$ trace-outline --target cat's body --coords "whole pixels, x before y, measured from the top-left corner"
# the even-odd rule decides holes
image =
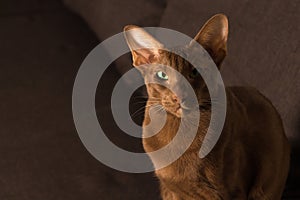
[[[226,88],[227,102],[226,121],[219,140],[211,152],[204,158],[199,158],[199,151],[207,131],[211,118],[211,109],[209,93],[206,85],[201,77],[189,63],[179,56],[161,49],[162,45],[141,29],[134,26],[128,26],[125,30],[136,30],[136,32],[125,33],[128,44],[132,51],[134,64],[141,72],[145,80],[149,97],[145,112],[144,127],[150,123],[149,109],[151,105],[161,105],[167,112],[167,118],[166,123],[159,133],[149,138],[143,138],[143,144],[145,151],[149,153],[162,148],[171,142],[177,131],[186,110],[194,108],[189,101],[189,96],[181,81],[171,81],[181,79],[169,70],[156,64],[163,64],[169,66],[178,71],[187,79],[194,90],[197,98],[201,115],[196,136],[193,142],[181,157],[171,164],[155,172],[160,181],[163,200],[230,200],[234,199],[245,200],[280,200],[283,191],[289,167],[289,146],[285,135],[280,117],[270,102],[254,88],[234,87]],[[206,50],[219,68],[227,52],[226,44],[228,31],[228,21],[224,15],[216,15],[205,24],[194,40],[200,43]],[[159,84],[148,83],[155,80],[168,85],[171,90]],[[161,161],[154,157],[150,157],[155,165]],[[147,48],[140,44],[151,44],[151,49]],[[191,45],[184,48],[180,51],[191,49]],[[143,135],[149,135],[146,128]],[[176,146],[171,152],[177,152]],[[159,112],[156,117],[160,117]],[[177,146],[181,146],[180,141]]]
[[[234,199],[273,200],[280,199],[282,194],[289,166],[289,147],[282,128],[281,120],[276,111],[268,100],[267,100],[256,90],[252,88],[234,87],[226,88],[227,92],[228,103],[227,116],[224,128],[218,143],[209,155],[203,159],[199,159],[199,150],[207,129],[210,118],[210,110],[206,110],[201,111],[201,115],[198,134],[195,141],[184,155],[171,165],[155,172],[161,182],[162,195],[164,200],[185,200],[208,199],[226,199],[230,200]],[[168,144],[173,137],[180,123],[180,119],[168,114],[170,119],[166,122],[168,123],[160,133],[149,139],[144,139],[144,147],[146,151],[152,151],[158,149]],[[148,110],[146,109],[145,119],[144,123],[149,123]]]

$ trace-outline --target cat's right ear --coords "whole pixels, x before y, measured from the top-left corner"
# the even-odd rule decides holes
[[[208,52],[213,59],[217,66],[220,67],[221,64],[225,57],[227,53],[227,49],[228,27],[228,21],[227,17],[223,14],[217,14],[208,20],[202,28],[191,43],[190,46],[193,46],[195,41],[202,45]]]
[[[124,28],[124,34],[128,45],[131,51],[133,62],[133,66],[137,67],[141,65],[147,64],[154,63],[158,60],[160,55],[160,51],[163,47],[163,45],[155,39],[148,33],[143,29],[137,26],[131,25],[129,25]]]

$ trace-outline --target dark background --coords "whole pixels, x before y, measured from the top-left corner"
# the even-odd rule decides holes
[[[193,37],[206,20],[215,14],[221,12],[227,14],[230,21],[229,54],[223,66],[222,73],[226,85],[250,85],[256,87],[271,100],[282,116],[287,135],[292,145],[292,160],[291,173],[288,181],[284,199],[300,199],[300,157],[299,144],[300,116],[299,95],[300,91],[299,48],[299,1],[284,1],[280,0],[266,1],[255,0],[251,1],[243,0],[238,2],[232,0],[215,3],[211,1],[147,0],[134,1],[100,0],[67,0],[63,3],[59,0],[29,0],[25,1],[9,0],[1,0],[0,5],[0,86],[0,200],[29,200],[38,199],[51,200],[102,199],[106,200],[123,199],[159,199],[158,182],[152,173],[144,174],[129,174],[116,171],[103,165],[92,157],[82,144],[76,132],[72,116],[72,89],[75,77],[82,61],[99,42],[114,34],[121,32],[124,25],[133,24],[144,26],[159,26],[175,29]],[[127,149],[141,151],[140,141],[134,141],[121,132],[114,124],[110,112],[109,100],[111,89],[121,73],[131,68],[129,55],[123,57],[110,67],[101,81],[97,95],[97,112],[107,117],[100,122],[108,132],[112,141]],[[141,114],[136,120],[141,121]]]

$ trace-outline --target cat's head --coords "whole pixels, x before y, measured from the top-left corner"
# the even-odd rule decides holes
[[[208,91],[203,79],[196,69],[188,62],[184,59],[176,54],[164,50],[164,45],[159,42],[143,29],[139,27],[131,25],[129,25],[124,28],[125,37],[132,54],[133,64],[141,73],[145,80],[150,104],[161,104],[166,111],[178,117],[182,117],[182,111],[192,109],[195,107],[194,103],[189,101],[191,98],[186,86],[182,80],[182,76],[179,76],[174,70],[178,71],[191,85],[198,100],[197,107],[206,105],[206,103],[210,101]],[[219,68],[227,53],[228,21],[226,16],[221,13],[210,18],[195,37],[194,41],[198,42],[209,54],[215,63]],[[189,51],[193,43],[182,47],[178,47],[175,51],[181,51],[185,53]],[[162,84],[149,83],[154,81]],[[170,67],[170,68],[162,66],[164,65]],[[151,49],[147,48],[151,45]]]

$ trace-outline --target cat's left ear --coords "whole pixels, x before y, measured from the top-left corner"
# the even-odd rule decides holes
[[[128,45],[131,51],[133,60],[133,64],[135,67],[139,67],[140,65],[153,63],[158,60],[160,55],[160,49],[164,48],[163,47],[163,45],[154,38],[142,28],[133,25],[129,25],[124,28],[124,34]]]
[[[190,46],[192,46],[195,41],[202,45],[208,52],[218,67],[219,67],[226,56],[227,54],[227,49],[228,27],[228,20],[226,16],[222,14],[217,14],[208,20],[195,37],[193,41],[191,42]]]

